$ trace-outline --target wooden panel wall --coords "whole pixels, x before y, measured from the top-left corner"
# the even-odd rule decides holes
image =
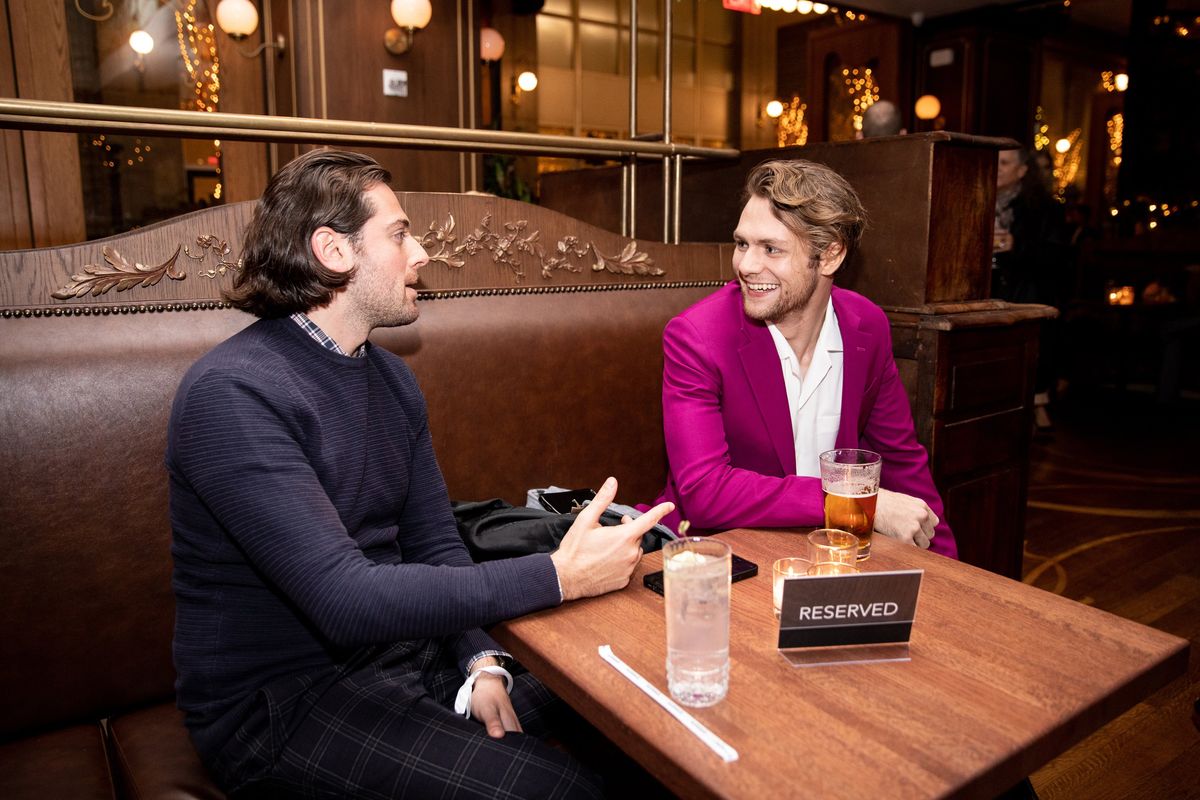
[[[460,74],[459,47],[460,25],[466,28],[465,14],[460,20],[460,3],[443,1],[433,3],[433,16],[427,28],[418,32],[411,51],[399,56],[388,53],[383,44],[385,31],[394,26],[387,2],[347,3],[336,0],[293,0],[291,11],[292,38],[295,45],[296,116],[455,127],[460,126]],[[460,191],[460,156],[456,153],[358,148],[371,154],[392,172],[397,188],[427,191]],[[409,90],[408,97],[384,97],[382,89],[382,69],[407,70]]]
[[[221,58],[221,87],[220,112],[254,114],[267,113],[264,76],[268,62],[273,63],[277,58],[275,51],[271,48],[251,59],[243,54],[253,52],[263,41],[266,25],[260,24],[259,29],[241,43],[231,40],[218,26],[216,32],[218,52]],[[233,141],[222,141],[223,162],[222,181],[226,202],[257,199],[265,188],[268,177],[267,145],[261,143]]]
[[[33,246],[33,235],[29,210],[22,135],[19,131],[5,130],[0,132],[0,249],[28,248]],[[0,0],[0,96],[16,97],[16,79],[13,67],[11,43],[8,20],[7,0]]]
[[[880,98],[894,101],[902,110],[909,106],[907,89],[909,71],[907,58],[903,57],[903,33],[899,22],[871,21],[867,23],[817,29],[810,37],[807,47],[809,85],[808,90],[809,142],[828,141],[831,135],[827,125],[827,113],[829,104],[827,71],[831,64],[855,67],[874,65],[873,72],[880,91]]]
[[[1031,39],[1030,34],[971,25],[920,32],[916,48],[916,91],[917,95],[934,94],[942,103],[940,118],[934,121],[914,121],[914,131],[942,129],[987,136],[1008,137],[1029,145],[1039,90],[1041,52],[1039,43]],[[950,50],[952,62],[935,68],[930,65],[930,53]]]
[[[22,132],[20,138],[24,164],[24,180],[8,178],[6,193],[14,201],[6,217],[3,247],[46,246],[82,240],[85,230],[77,140],[75,134]],[[73,99],[64,8],[63,4],[39,0],[0,0],[0,7],[8,28],[7,40],[11,41],[11,59],[0,65],[0,73],[12,64],[11,83],[5,90],[16,90],[9,95],[27,99],[69,101]],[[20,157],[13,142],[14,134],[6,134],[4,141],[5,162],[12,163]],[[27,226],[28,237],[19,231]]]

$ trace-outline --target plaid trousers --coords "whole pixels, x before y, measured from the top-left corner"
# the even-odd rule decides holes
[[[482,724],[453,713],[452,702],[463,679],[450,653],[436,640],[404,643],[368,652],[340,670],[335,680],[289,679],[290,688],[275,687],[265,692],[269,726],[253,725],[241,730],[230,745],[239,749],[239,772],[254,776],[231,793],[233,798],[354,798],[363,800],[417,798],[602,798],[601,780],[571,757],[540,739],[553,733],[555,723],[571,718],[566,706],[527,672],[515,673],[511,699],[525,733],[509,733],[499,740],[488,736]]]

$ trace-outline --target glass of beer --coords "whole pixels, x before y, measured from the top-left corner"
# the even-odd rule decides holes
[[[869,558],[881,469],[881,456],[875,452],[859,449],[836,449],[822,453],[819,458],[824,502],[825,527],[845,531],[859,537],[857,560]]]

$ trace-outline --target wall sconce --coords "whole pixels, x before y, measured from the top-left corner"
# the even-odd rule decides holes
[[[220,0],[214,12],[218,26],[234,41],[242,41],[257,30],[259,19],[258,11],[250,0]],[[250,58],[256,57],[269,47],[277,50],[277,57],[283,57],[286,50],[286,41],[283,34],[277,34],[274,42],[265,42],[249,53],[238,51],[240,55]]]
[[[768,119],[775,124],[784,112],[785,108],[783,103],[777,99],[773,99],[764,104],[758,105],[757,122],[757,126],[761,128]]]
[[[918,119],[925,120],[933,120],[937,118],[941,110],[941,103],[935,95],[927,94],[918,98],[915,104],[915,113]]]
[[[531,92],[537,88],[538,82],[537,75],[531,71],[523,71],[513,79],[511,100],[514,105],[520,105],[520,94]]]
[[[100,0],[96,5],[96,9],[99,13],[95,15],[84,10],[80,4],[80,0],[75,0],[75,7],[79,14],[87,19],[96,22],[102,22],[110,19],[113,15],[115,10],[109,0]]]
[[[430,0],[391,0],[391,15],[397,26],[386,31],[384,44],[386,49],[394,55],[401,55],[409,51],[413,43],[415,31],[424,28],[431,21],[432,11]]]
[[[505,41],[499,31],[491,27],[481,27],[480,34],[479,52],[481,60],[488,62],[493,62],[501,59],[505,51]]]
[[[140,75],[144,76],[145,70],[145,61],[144,57],[152,51],[155,45],[155,42],[151,34],[144,30],[139,28],[131,33],[128,41],[130,48],[135,52],[134,63],[134,67]]]
[[[139,29],[130,34],[129,41],[129,45],[139,57],[139,58],[148,54],[154,49],[155,42],[151,34],[141,29]]]

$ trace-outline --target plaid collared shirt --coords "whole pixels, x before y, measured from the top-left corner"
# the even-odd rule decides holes
[[[356,349],[353,354],[348,354],[314,322],[305,314],[300,311],[291,315],[291,319],[299,325],[316,341],[320,343],[323,347],[341,355],[350,355],[356,358],[366,357],[366,346],[365,342]]]

